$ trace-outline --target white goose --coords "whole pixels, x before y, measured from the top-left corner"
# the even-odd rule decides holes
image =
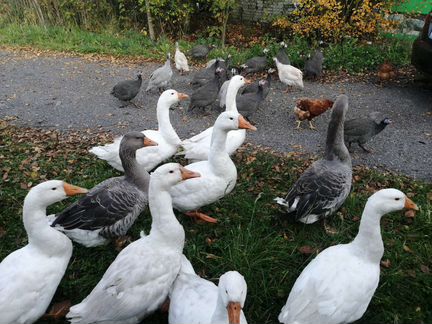
[[[278,318],[281,323],[308,324],[312,323],[329,324],[350,323],[362,317],[370,302],[379,283],[380,269],[380,261],[384,252],[384,247],[380,230],[380,220],[383,215],[406,208],[418,210],[417,206],[399,190],[393,189],[383,189],[372,195],[368,200],[363,212],[358,234],[350,244],[341,244],[327,248],[308,264],[296,281],[291,291],[287,301]]]
[[[176,69],[180,71],[181,74],[183,74],[183,72],[189,72],[188,60],[187,59],[184,53],[180,51],[178,42],[176,42],[175,45],[176,46],[175,55],[174,57]]]
[[[172,287],[170,295],[169,324],[247,324],[247,321],[242,310],[246,299],[247,291],[247,285],[243,276],[236,271],[231,271],[227,272],[220,277],[218,287],[213,283],[198,276],[187,258],[183,254],[180,272]]]
[[[24,226],[28,236],[28,244],[22,248],[8,255],[0,264],[0,324],[32,324],[45,313],[64,274],[72,253],[72,243],[65,235],[50,227],[46,218],[46,209],[49,205],[62,200],[69,196],[87,192],[86,189],[74,186],[59,180],[51,180],[42,183],[32,188],[24,200],[23,213]]]
[[[303,75],[302,71],[297,68],[293,66],[288,64],[284,64],[280,63],[278,59],[275,56],[273,59],[276,64],[277,69],[278,71],[278,75],[280,80],[283,84],[287,85],[287,88],[285,92],[288,92],[290,86],[294,86],[299,88],[302,89],[304,88],[303,79]]]
[[[185,158],[195,161],[207,160],[209,154],[212,135],[213,127],[209,127],[204,131],[196,135],[189,139],[183,141],[181,145],[183,146]],[[252,82],[239,75],[237,75],[232,77],[229,83],[226,96],[226,111],[238,112],[236,104],[236,98],[238,90],[245,84],[249,84]],[[226,149],[229,155],[232,155],[243,143],[247,132],[243,129],[230,131],[228,134]]]
[[[181,141],[173,127],[170,121],[169,113],[170,107],[181,100],[187,99],[188,95],[176,91],[171,89],[163,92],[160,97],[157,104],[157,112],[158,130],[146,130],[142,132],[145,136],[159,144],[155,146],[145,147],[136,151],[136,158],[139,164],[143,166],[149,172],[162,162],[174,155],[181,143]],[[89,151],[101,159],[107,161],[111,166],[120,171],[124,171],[119,154],[119,148],[122,137],[118,137],[113,143],[94,147]]]
[[[228,133],[240,129],[244,130],[248,129],[253,130],[257,129],[244,119],[238,112],[228,111],[220,114],[215,123],[212,131],[211,146],[207,161],[201,161],[187,165],[187,169],[201,173],[201,177],[196,179],[192,179],[188,182],[180,183],[172,187],[170,191],[172,196],[174,208],[184,212],[189,216],[196,217],[209,222],[216,222],[216,220],[204,214],[196,212],[201,207],[210,204],[230,193],[233,189],[236,183],[237,177],[237,169],[226,150]]]
[[[71,323],[88,324],[93,323],[116,324],[133,324],[138,323],[145,317],[160,307],[167,297],[171,286],[180,270],[182,253],[185,239],[185,231],[174,215],[169,191],[170,187],[182,181],[190,178],[199,177],[197,173],[189,171],[176,163],[168,163],[157,168],[151,175],[149,194],[149,205],[152,218],[152,224],[150,234],[135,241],[122,250],[90,294],[79,304],[72,307],[66,316]]]

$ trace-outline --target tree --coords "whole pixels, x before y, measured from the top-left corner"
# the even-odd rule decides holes
[[[233,0],[213,0],[211,5],[210,9],[214,16],[217,21],[221,24],[222,24],[221,29],[221,44],[223,48],[225,46],[226,36],[226,30],[229,17],[230,13],[234,10],[237,4],[237,1]]]

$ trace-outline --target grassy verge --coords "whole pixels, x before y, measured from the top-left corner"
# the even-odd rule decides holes
[[[41,49],[46,49],[58,51],[70,51],[78,53],[95,53],[107,55],[126,56],[138,56],[158,60],[164,60],[167,51],[174,52],[174,44],[171,40],[164,38],[155,43],[151,42],[149,38],[135,31],[116,33],[107,32],[97,33],[72,28],[52,27],[45,28],[38,26],[7,24],[0,26],[0,44],[11,46],[30,46]],[[332,44],[324,49],[325,60],[325,68],[329,70],[346,70],[350,72],[361,72],[376,69],[377,66],[385,61],[391,62],[398,66],[409,65],[412,39],[384,37],[373,43],[358,42],[354,39],[347,39],[341,44]],[[262,55],[263,45],[270,49],[269,62],[271,64],[271,56],[277,54],[278,44],[270,38],[261,39],[260,44],[248,44],[247,48],[241,45],[229,46],[224,49],[216,49],[210,53],[210,58],[221,56],[225,57],[229,52],[233,57],[233,62],[237,65],[244,63],[247,59],[255,55]],[[293,64],[298,67],[302,68],[307,57],[312,51],[311,46],[303,39],[295,38],[288,41],[288,52]],[[185,53],[196,43],[181,40],[180,45]],[[205,39],[198,39],[198,43],[206,43]]]
[[[416,181],[400,176],[362,169],[355,169],[354,190],[337,216],[330,219],[330,225],[338,231],[335,235],[326,234],[321,224],[305,225],[288,223],[282,219],[272,199],[285,193],[309,162],[290,158],[255,149],[249,146],[240,151],[235,157],[239,175],[238,183],[233,193],[220,201],[203,209],[220,220],[217,225],[199,225],[179,214],[179,219],[184,226],[187,238],[185,253],[191,260],[197,272],[204,277],[215,281],[225,271],[236,269],[244,275],[248,284],[248,292],[245,312],[250,323],[277,323],[277,316],[288,295],[295,280],[302,270],[319,251],[331,245],[348,242],[354,237],[358,229],[360,215],[367,198],[376,189],[395,186],[411,196],[421,209],[413,219],[405,217],[403,213],[388,215],[382,219],[382,230],[385,247],[384,260],[389,260],[382,269],[379,287],[365,315],[358,323],[431,323],[432,277],[430,272],[432,268],[430,236],[432,232],[431,197],[432,185]],[[0,190],[0,260],[16,249],[26,244],[26,235],[22,223],[22,203],[29,187],[46,179],[64,179],[74,184],[90,188],[104,179],[119,174],[87,153],[87,149],[98,142],[107,142],[107,138],[99,134],[76,132],[61,135],[54,131],[21,129],[0,121],[0,160],[3,172]],[[75,245],[71,261],[54,299],[56,302],[70,298],[74,304],[79,302],[90,292],[117,254],[112,245],[90,249]],[[132,229],[130,234],[133,240],[138,239],[140,229],[149,230],[150,216],[146,210]],[[143,323],[166,323],[166,314],[157,313]],[[65,207],[71,201],[66,201],[49,208],[48,212],[55,212]]]

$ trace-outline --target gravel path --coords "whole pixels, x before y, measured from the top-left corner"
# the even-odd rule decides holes
[[[134,101],[144,107],[139,109],[131,106],[119,110],[120,102],[109,94],[114,84],[121,80],[135,77],[140,70],[143,74],[143,88],[145,89],[148,77],[158,65],[153,63],[133,64],[117,64],[107,61],[94,61],[78,57],[52,56],[41,56],[25,53],[0,50],[0,118],[7,116],[16,116],[19,125],[64,129],[99,128],[119,134],[132,130],[141,130],[157,127],[155,110],[158,94],[147,95],[142,89]],[[382,86],[366,82],[338,82],[325,84],[305,81],[305,91],[294,90],[289,94],[282,93],[282,84],[275,82],[265,104],[253,118],[259,131],[248,133],[247,140],[253,143],[271,147],[278,151],[311,154],[321,154],[324,148],[326,128],[330,116],[328,112],[313,120],[319,131],[309,130],[305,121],[303,130],[294,130],[295,122],[292,110],[295,100],[300,97],[324,97],[333,98],[342,92],[350,97],[349,118],[367,115],[370,111],[380,111],[394,122],[366,145],[374,152],[367,155],[354,144],[353,163],[397,171],[419,179],[432,181],[432,92],[413,85],[401,86],[394,85]],[[206,116],[199,114],[187,114],[183,108],[171,111],[172,122],[181,138],[186,138],[213,124],[217,113]],[[188,84],[191,76],[181,76],[175,73],[173,79],[173,89],[191,94],[192,90]]]

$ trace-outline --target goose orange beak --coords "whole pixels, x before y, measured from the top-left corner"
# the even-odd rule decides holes
[[[188,180],[186,179],[196,178],[201,176],[200,173],[196,172],[194,172],[183,167],[180,167],[180,171],[182,176],[182,180]]]
[[[84,188],[69,184],[69,183],[64,182],[63,185],[64,190],[67,196],[72,196],[80,194],[84,194],[88,192],[88,190]]]
[[[158,144],[158,143],[154,141],[147,137],[145,137],[144,140],[144,146],[157,146]]]
[[[410,198],[406,197],[405,199],[405,203],[404,207],[407,209],[416,210],[416,211],[420,209],[418,207]]]
[[[229,324],[240,324],[240,322],[241,306],[239,302],[229,302],[227,308],[228,314]]]
[[[178,93],[178,98],[181,102],[181,100],[185,100],[189,98],[189,96],[187,94],[183,93]]]
[[[239,129],[247,129],[255,131],[257,130],[257,128],[251,124],[241,115],[239,115],[238,126]]]

